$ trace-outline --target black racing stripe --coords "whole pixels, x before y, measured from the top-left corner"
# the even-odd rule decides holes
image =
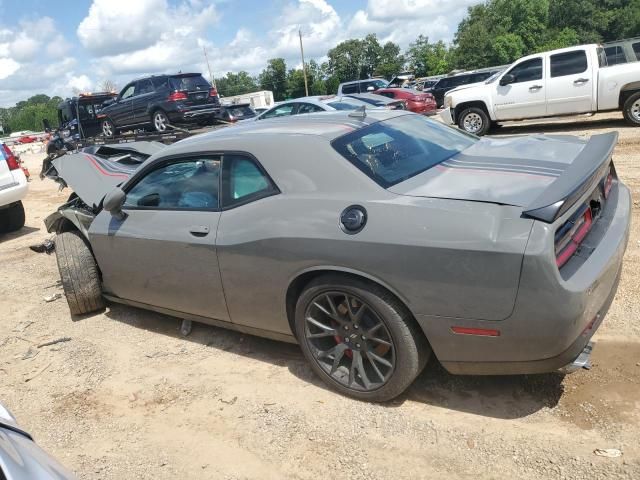
[[[449,159],[448,162],[458,165],[465,166],[477,166],[481,167],[484,166],[504,168],[514,168],[518,169],[525,168],[533,170],[538,170],[555,174],[560,174],[565,170],[556,168],[534,165],[527,163],[510,163],[487,161],[470,161],[454,159]]]
[[[566,170],[568,168],[568,164],[564,163],[545,160],[509,158],[490,157],[485,161],[488,163],[511,166],[515,165],[519,166],[541,168],[562,171]],[[449,159],[458,162],[481,163],[485,163],[484,159],[479,161],[479,157],[475,156],[466,155],[463,153],[459,153],[455,158]]]
[[[451,169],[483,171],[491,171],[509,173],[514,173],[535,175],[556,178],[560,176],[560,173],[552,173],[543,171],[539,171],[525,168],[509,168],[489,166],[467,166],[451,164],[448,162],[442,162],[441,165]]]
[[[128,168],[124,165],[120,165],[114,162],[106,160],[96,156],[93,156],[93,159],[103,168],[107,171],[114,173],[123,173],[128,174],[132,172],[135,168]]]

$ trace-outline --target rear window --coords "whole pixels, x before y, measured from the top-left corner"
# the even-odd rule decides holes
[[[209,83],[200,74],[195,76],[186,76],[170,77],[169,82],[172,89],[177,90],[195,91],[202,90],[207,90],[211,88]]]
[[[248,106],[238,106],[236,107],[226,107],[226,111],[227,110],[231,116],[238,118],[247,117],[251,117],[255,116],[255,112]]]
[[[404,115],[384,121],[375,123],[336,139],[332,143],[333,148],[350,162],[384,188],[388,188],[423,172],[455,155],[474,144],[478,139],[455,129],[417,115]]]
[[[348,103],[345,101],[339,101],[335,102],[331,102],[326,104],[330,106],[337,110],[352,110],[357,109],[359,105]]]
[[[354,83],[355,84],[351,84],[343,85],[342,89],[342,93],[344,94],[348,94],[359,93],[358,88],[358,84]]]
[[[640,42],[637,42],[631,45],[635,54],[637,60],[640,61]]]
[[[605,48],[605,53],[607,60],[607,65],[613,65],[622,64],[626,63],[626,58],[622,46],[614,46]]]

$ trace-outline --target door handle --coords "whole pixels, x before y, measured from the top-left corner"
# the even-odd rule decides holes
[[[573,82],[576,85],[580,85],[589,82],[589,79],[585,78],[581,78],[577,79]]]
[[[200,226],[192,226],[189,228],[189,232],[194,236],[198,237],[202,237],[206,236],[210,232],[210,228],[206,226]]]
[[[543,88],[541,85],[534,85],[530,87],[529,90],[533,92],[533,91],[537,91]]]

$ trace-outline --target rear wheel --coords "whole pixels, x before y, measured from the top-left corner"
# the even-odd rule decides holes
[[[314,280],[302,293],[297,302],[295,324],[297,336],[304,354],[315,372],[332,388],[343,394],[362,400],[377,401],[387,401],[402,393],[423,369],[431,352],[426,339],[402,304],[390,293],[378,286],[361,280],[339,275],[326,275]]]
[[[16,231],[22,228],[25,223],[25,213],[23,205],[21,201],[18,201],[7,208],[0,211],[0,233],[6,233]]]
[[[69,231],[57,234],[56,239],[56,256],[61,279],[65,295],[72,315],[79,315],[103,309],[105,305],[102,295],[98,269],[93,254],[79,231]]]
[[[458,127],[469,133],[481,136],[487,133],[490,127],[490,120],[487,114],[482,108],[472,107],[464,110],[460,115],[458,119]]]
[[[629,97],[625,102],[623,108],[623,114],[626,121],[631,124],[636,126],[640,126],[640,92],[637,92]]]
[[[165,112],[161,110],[156,110],[152,115],[152,123],[154,130],[160,133],[166,132],[169,127],[170,122]]]
[[[113,138],[117,133],[116,127],[115,126],[113,122],[109,119],[104,119],[102,123],[102,132],[104,137],[107,138]]]

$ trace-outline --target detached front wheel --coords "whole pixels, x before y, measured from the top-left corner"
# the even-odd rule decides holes
[[[65,295],[72,315],[80,315],[103,309],[105,305],[102,295],[100,279],[97,265],[90,249],[79,231],[70,231],[57,234],[55,244],[57,263]]]
[[[297,336],[304,354],[316,374],[332,388],[343,394],[359,399],[378,402],[390,400],[403,392],[423,369],[430,354],[430,348],[424,336],[404,307],[390,293],[378,286],[361,280],[339,275],[327,275],[314,280],[302,293],[297,302],[295,322]]]
[[[458,127],[469,133],[480,136],[485,135],[488,131],[491,125],[490,119],[487,114],[482,108],[472,107],[462,111],[458,119]]]

